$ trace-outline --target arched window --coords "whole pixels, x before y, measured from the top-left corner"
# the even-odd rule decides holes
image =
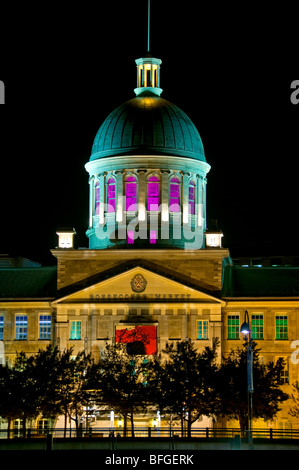
[[[148,180],[148,211],[158,211],[159,207],[159,178],[156,176],[150,176]]]
[[[189,183],[189,214],[194,215],[195,213],[195,182],[191,180]]]
[[[95,215],[99,215],[100,211],[100,184],[98,180],[97,179],[95,186]]]
[[[107,211],[108,213],[115,212],[115,182],[114,178],[110,178],[107,183]]]
[[[126,179],[125,183],[125,187],[126,205],[126,211],[136,211],[137,209],[137,184],[136,179],[134,176],[130,176]]]
[[[176,177],[172,177],[170,181],[170,212],[180,212],[180,182],[179,178]]]

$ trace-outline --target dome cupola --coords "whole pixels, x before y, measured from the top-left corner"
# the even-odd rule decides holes
[[[124,248],[131,249],[164,248],[200,249],[204,247],[204,233],[206,226],[206,176],[211,167],[206,161],[202,140],[193,122],[179,107],[161,97],[160,78],[161,59],[153,58],[148,52],[144,57],[136,60],[137,72],[137,86],[134,91],[136,96],[118,107],[104,120],[95,137],[89,161],[85,167],[89,174],[90,194],[89,229],[87,231],[90,249]]]

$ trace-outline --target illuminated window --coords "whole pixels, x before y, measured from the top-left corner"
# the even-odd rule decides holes
[[[100,211],[100,184],[98,180],[96,181],[95,190],[95,215],[99,215]]]
[[[126,179],[125,186],[126,206],[126,210],[129,211],[136,211],[137,209],[137,184],[135,176],[131,176]]]
[[[127,237],[128,244],[134,244],[134,231],[130,231],[130,230],[127,232],[128,238]]]
[[[228,339],[239,339],[239,328],[240,330],[239,321],[239,315],[229,315],[228,318]]]
[[[27,315],[17,315],[16,318],[16,332],[15,339],[18,340],[26,340],[27,338]]]
[[[70,339],[74,340],[78,340],[81,339],[81,321],[79,320],[74,320],[76,321],[71,321],[71,328],[70,335]]]
[[[208,339],[208,321],[204,320],[198,320],[197,323],[197,339]]]
[[[4,316],[0,316],[0,340],[3,340],[4,323]]]
[[[114,178],[110,178],[107,183],[107,211],[108,213],[115,212],[115,182]]]
[[[150,244],[156,244],[157,236],[157,234],[156,230],[150,230]]]
[[[263,339],[263,315],[252,315],[252,323],[251,321],[252,329],[252,339],[261,340]]]
[[[276,339],[285,340],[289,339],[288,338],[288,319],[286,315],[276,315],[275,323],[276,331]]]
[[[156,176],[151,176],[148,180],[148,210],[151,211],[158,211],[159,205],[159,178]]]
[[[195,183],[194,181],[190,181],[189,186],[189,213],[192,215],[196,214],[195,213]]]
[[[286,357],[276,357],[275,359],[276,361],[279,359],[284,361],[284,364],[283,369],[281,373],[281,379],[283,384],[288,384],[289,382],[289,365],[288,358]]]
[[[39,339],[44,340],[50,340],[51,338],[51,315],[40,315],[39,320]]]
[[[172,177],[170,181],[170,211],[173,212],[180,212],[180,183],[179,178],[175,177]]]

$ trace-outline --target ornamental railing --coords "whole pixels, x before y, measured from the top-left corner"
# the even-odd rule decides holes
[[[163,427],[159,428],[153,427],[135,427],[133,432],[131,428],[126,429],[120,428],[94,427],[77,429],[73,427],[71,428],[46,428],[42,429],[38,428],[28,428],[24,430],[21,428],[9,429],[0,429],[0,439],[16,439],[20,438],[33,439],[45,438],[50,435],[52,439],[72,438],[93,439],[109,439],[120,440],[126,438],[144,438],[148,439],[155,438],[170,438],[176,440],[189,439],[187,429],[182,429],[179,427]],[[232,439],[238,437],[241,439],[247,439],[247,432],[237,428],[191,428],[191,439],[203,439],[207,440],[214,439]],[[278,439],[299,439],[299,429],[281,430],[270,428],[252,428],[252,439],[265,439],[269,440]]]

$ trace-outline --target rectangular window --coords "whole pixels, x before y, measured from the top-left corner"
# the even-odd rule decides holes
[[[204,320],[198,320],[197,323],[197,339],[208,339],[208,321]]]
[[[0,339],[2,342],[3,338],[4,324],[4,316],[0,315]]]
[[[78,340],[81,339],[81,321],[79,320],[74,320],[76,321],[71,321],[71,328],[70,335],[70,339],[74,340]]]
[[[276,335],[276,339],[285,340],[289,339],[288,338],[288,319],[286,315],[276,315],[275,323]]]
[[[239,315],[229,315],[228,318],[228,339],[239,339],[239,332],[240,328],[239,323]]]
[[[15,339],[18,340],[27,340],[27,315],[17,315],[16,318],[16,330]]]
[[[40,315],[39,320],[39,339],[42,340],[50,340],[51,338],[51,315]]]
[[[262,340],[263,338],[263,315],[252,315],[252,339],[258,340]]]

